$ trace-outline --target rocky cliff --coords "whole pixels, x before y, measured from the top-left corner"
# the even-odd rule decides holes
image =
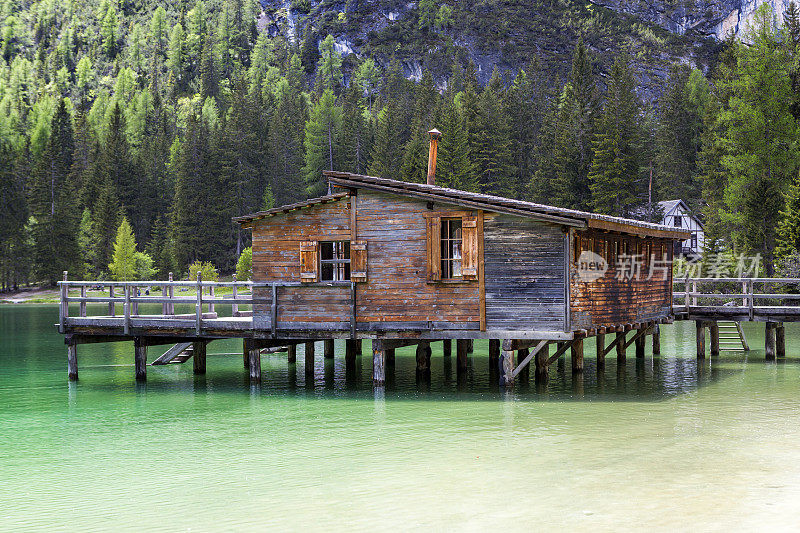
[[[603,72],[619,52],[626,52],[633,58],[639,71],[643,97],[650,100],[658,95],[660,83],[673,62],[682,62],[706,71],[712,66],[720,49],[719,42],[731,33],[741,36],[756,8],[768,2],[780,18],[788,5],[788,0],[594,0],[439,0],[438,4],[450,6],[452,16],[438,27],[420,28],[420,7],[417,2],[390,0],[261,0],[263,9],[259,27],[298,45],[309,36],[318,40],[329,34],[335,36],[337,49],[346,59],[370,55],[386,66],[393,56],[400,61],[408,78],[420,78],[423,69],[430,69],[437,79],[446,79],[454,60],[469,59],[475,63],[481,81],[487,81],[495,68],[514,71],[535,59],[556,77],[566,73],[571,52],[578,37],[582,35],[598,59],[599,70]]]

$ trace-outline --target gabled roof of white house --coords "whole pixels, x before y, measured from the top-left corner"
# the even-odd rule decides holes
[[[676,199],[674,200],[667,200],[658,202],[658,203],[662,210],[665,217],[672,215],[677,207],[682,206],[685,213],[697,222],[701,227],[705,227],[701,219],[694,215],[692,211],[682,199]]]

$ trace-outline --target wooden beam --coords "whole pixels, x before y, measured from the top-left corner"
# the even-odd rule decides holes
[[[323,341],[324,359],[334,359],[335,344],[333,339],[326,339]]]
[[[261,355],[260,348],[253,342],[248,342],[248,349],[249,377],[251,385],[261,383]]]
[[[494,371],[498,368],[498,364],[500,355],[500,349],[501,345],[500,340],[496,339],[490,339],[488,352],[489,358],[489,365],[490,371]]]
[[[660,333],[660,326],[656,325],[653,330],[652,347],[652,352],[654,356],[660,356],[661,352]]]
[[[617,353],[617,366],[624,365],[626,359],[626,351],[627,345],[625,339],[627,334],[623,331],[616,331],[616,340],[615,344]]]
[[[314,372],[315,345],[314,341],[309,341],[305,343],[305,372],[306,376],[313,376]]]
[[[460,373],[467,371],[467,367],[469,348],[469,340],[461,339],[456,340],[457,368],[457,372]]]
[[[382,341],[373,341],[373,386],[378,387],[382,387],[385,385],[386,377],[385,367],[386,355],[386,349]]]
[[[484,213],[482,210],[478,212],[477,220],[478,244],[478,266],[479,288],[479,310],[480,330],[485,332],[487,328],[486,309],[485,271],[484,244]]]
[[[527,367],[532,360],[548,345],[549,341],[547,340],[541,340],[533,349],[529,351],[522,361],[516,366],[511,373],[511,379],[513,380],[523,369]]]
[[[429,342],[422,342],[417,344],[415,353],[416,357],[416,368],[417,372],[428,373],[430,372],[431,349]]]
[[[583,338],[578,338],[573,341],[571,347],[571,354],[572,372],[577,373],[582,372],[584,368],[584,342]]]
[[[68,355],[68,377],[69,381],[77,381],[78,379],[77,343],[71,343],[67,345]]]
[[[776,334],[775,336],[776,322],[767,322],[765,325],[765,360],[770,361],[775,360],[776,356],[776,352],[775,348],[776,342]]]
[[[196,375],[206,375],[206,360],[207,342],[203,341],[195,341],[193,344],[192,360],[193,358],[193,373]]]
[[[697,319],[696,324],[696,343],[697,359],[705,359],[705,325],[703,321]]]
[[[720,352],[720,345],[719,326],[717,321],[714,321],[709,324],[710,340],[711,347],[710,352],[711,356],[719,356]]]
[[[442,345],[443,355],[445,357],[451,357],[452,351],[452,340],[450,339],[446,339],[442,341]]]
[[[569,342],[562,342],[557,344],[557,351],[544,362],[549,367],[553,363],[557,361],[566,351],[570,349],[574,340]]]
[[[172,346],[163,354],[151,363],[151,366],[155,366],[166,365],[168,364],[177,357],[183,352],[190,347],[194,343],[188,342],[181,343],[177,343]]]
[[[134,340],[135,377],[136,381],[146,381],[147,351],[147,345],[141,338],[137,337]]]
[[[786,355],[785,350],[785,328],[783,323],[778,323],[775,330],[776,336],[776,355],[778,359],[784,359]]]
[[[635,355],[637,359],[643,359],[645,356],[645,343],[646,339],[645,335],[641,335],[636,338],[635,343]]]
[[[289,364],[296,364],[296,345],[294,344],[289,344],[287,347],[287,360]]]
[[[596,350],[597,370],[601,371],[605,369],[605,359],[606,355],[605,346],[605,334],[601,333],[595,337],[596,343]],[[605,331],[605,328],[602,329]]]
[[[504,349],[501,351],[499,363],[500,385],[503,386],[509,387],[513,386],[515,373],[514,362],[514,351],[505,349],[505,342],[504,345]]]

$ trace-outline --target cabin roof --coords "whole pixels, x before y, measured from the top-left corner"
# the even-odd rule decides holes
[[[689,233],[669,226],[612,216],[561,208],[530,202],[436,186],[340,172],[326,171],[325,175],[333,185],[345,188],[361,188],[472,208],[527,217],[548,222],[581,228],[589,227],[604,230],[630,233],[639,235],[680,239],[688,238]]]
[[[662,209],[665,217],[671,215],[677,207],[682,206],[685,214],[693,219],[702,229],[704,226],[703,221],[697,216],[693,212],[682,199],[677,199],[675,200],[667,200],[659,202],[659,205]]]
[[[276,215],[289,213],[289,212],[306,208],[316,205],[330,203],[350,196],[348,192],[342,192],[311,199],[293,204],[278,207],[268,210],[240,217],[234,217],[233,220],[239,223],[246,223],[265,218],[271,217]]]

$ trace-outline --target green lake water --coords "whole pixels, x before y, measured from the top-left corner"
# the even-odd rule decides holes
[[[241,352],[241,340],[210,343],[207,376],[194,378],[191,364],[149,367],[147,384],[133,382],[133,343],[82,345],[78,350],[80,382],[66,380],[66,349],[55,329],[57,306],[0,306],[0,530],[101,531],[337,530],[598,531],[634,530],[667,531],[796,530],[800,525],[800,327],[787,326],[787,361],[764,363],[762,326],[745,324],[752,352],[725,354],[698,364],[694,354],[694,323],[680,323],[662,328],[662,357],[636,361],[631,347],[624,369],[610,356],[604,374],[596,374],[593,342],[587,342],[584,377],[572,377],[569,364],[552,366],[547,387],[520,384],[511,392],[502,392],[490,381],[486,341],[477,341],[467,376],[457,380],[454,357],[444,361],[439,344],[434,345],[431,382],[417,383],[413,349],[398,350],[394,376],[384,392],[373,392],[368,342],[355,379],[345,378],[342,342],[337,342],[335,360],[324,362],[319,345],[314,379],[306,381],[301,346],[297,365],[289,366],[284,353],[262,357],[263,385],[249,387],[240,355],[213,355]],[[162,353],[150,347],[150,361]]]

